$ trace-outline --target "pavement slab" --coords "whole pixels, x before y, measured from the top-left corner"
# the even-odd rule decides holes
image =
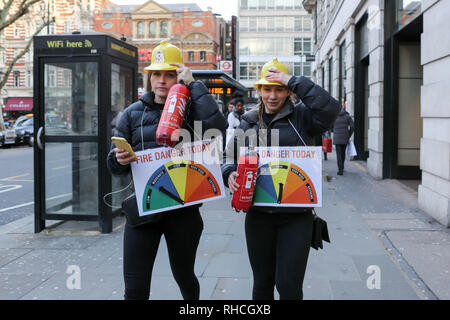
[[[355,299],[359,300],[382,299],[391,300],[450,299],[450,233],[417,207],[417,193],[411,192],[401,183],[391,180],[376,180],[369,176],[362,161],[348,161],[343,176],[337,176],[335,154],[329,154],[329,160],[323,162],[323,207],[316,209],[317,214],[327,221],[331,243],[325,243],[322,250],[311,249],[303,286],[305,300]],[[95,222],[68,222],[52,221],[44,232],[34,234],[34,219],[31,211],[29,216],[0,227],[0,299],[93,299],[122,300],[124,291],[123,274],[123,235],[125,219],[122,215],[114,219],[113,233],[101,235]],[[227,193],[225,198],[204,204],[200,210],[205,225],[198,247],[195,268],[201,287],[200,299],[239,300],[251,300],[253,277],[248,257],[244,231],[245,213],[235,213],[230,207],[231,196]],[[162,236],[153,269],[151,299],[182,299],[181,295],[171,272],[166,243]],[[68,271],[69,266],[79,267],[81,279],[81,289],[68,289],[67,282],[71,275]],[[374,268],[380,271],[380,288],[373,287]],[[274,287],[275,299],[279,295]]]

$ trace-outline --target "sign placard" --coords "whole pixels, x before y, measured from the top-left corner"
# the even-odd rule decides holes
[[[233,61],[225,60],[224,61],[220,61],[220,69],[225,72],[233,72]]]
[[[140,217],[159,212],[172,210],[205,202],[225,197],[225,190],[218,155],[217,140],[209,140],[185,144],[180,148],[174,148],[164,147],[135,152],[139,161],[131,163],[131,167]]]
[[[290,207],[322,207],[322,174],[321,151],[321,147],[258,147],[256,150],[260,157],[259,163],[258,176],[256,182],[253,205],[257,206]]]

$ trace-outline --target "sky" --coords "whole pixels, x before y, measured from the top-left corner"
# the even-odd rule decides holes
[[[156,0],[156,2],[160,4],[187,3],[196,3],[201,9],[206,11],[208,6],[212,7],[212,12],[215,13],[221,14],[225,20],[231,20],[232,14],[237,16],[238,8],[238,0]],[[121,5],[144,4],[149,0],[111,0],[111,2]]]

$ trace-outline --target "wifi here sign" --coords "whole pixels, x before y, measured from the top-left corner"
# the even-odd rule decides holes
[[[59,40],[47,40],[46,43],[48,48],[91,48],[93,47],[92,42],[88,40],[80,41]]]

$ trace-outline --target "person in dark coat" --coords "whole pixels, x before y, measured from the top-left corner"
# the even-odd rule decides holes
[[[199,205],[153,214],[152,222],[134,228],[126,224],[124,234],[124,253],[123,257],[125,289],[124,299],[149,299],[150,287],[153,266],[162,234],[164,236],[168,247],[168,251],[172,272],[184,299],[194,300],[199,299],[199,283],[194,271],[195,257],[199,241],[203,228],[203,223],[199,210]],[[167,41],[163,42],[153,50],[152,61],[151,65],[145,69],[149,74],[147,91],[139,100],[125,109],[115,130],[115,135],[126,139],[134,151],[160,147],[156,142],[156,131],[169,90],[174,85],[183,81],[190,91],[191,97],[191,104],[182,127],[188,129],[193,137],[193,121],[201,121],[203,132],[211,128],[216,128],[224,132],[227,127],[227,121],[218,108],[215,100],[201,81],[195,81],[189,68],[184,66],[181,51]],[[117,175],[127,174],[131,171],[130,162],[137,160],[124,150],[112,146],[107,158],[107,165],[110,172]]]
[[[274,300],[274,285],[276,287],[281,299],[303,299],[302,287],[312,238],[313,217],[311,208],[273,207],[252,206],[245,217],[245,232],[250,263],[253,271],[253,300]],[[271,135],[279,130],[279,146],[295,146],[314,145],[314,137],[324,132],[332,125],[340,110],[340,104],[323,89],[305,77],[290,76],[285,65],[274,59],[264,65],[261,72],[261,78],[255,85],[261,98],[257,105],[242,116],[239,128],[245,131],[251,130],[257,134],[256,141],[260,141],[260,129],[267,129],[267,136],[267,146],[271,146]],[[231,192],[236,192],[240,186],[236,183],[239,152],[238,139],[236,134],[227,146],[222,167],[223,180]],[[293,93],[301,102],[293,104]],[[245,146],[249,145],[250,135],[246,135]]]
[[[335,146],[336,151],[338,171],[337,175],[343,175],[344,165],[346,153],[346,148],[350,138],[354,131],[354,123],[351,117],[343,106],[334,124],[333,135],[333,142]]]

